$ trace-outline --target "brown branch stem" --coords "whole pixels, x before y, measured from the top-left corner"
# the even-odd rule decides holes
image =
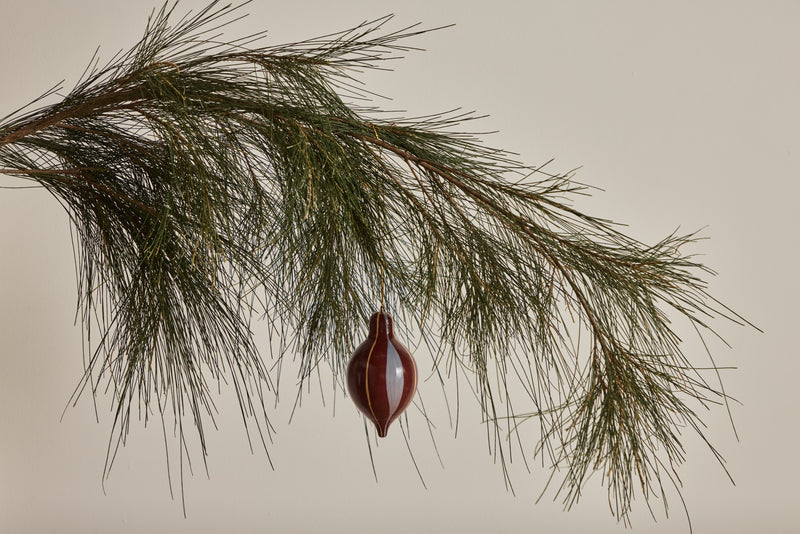
[[[139,86],[129,89],[100,95],[82,102],[74,106],[61,109],[37,118],[19,126],[7,132],[0,132],[0,147],[17,142],[28,136],[39,132],[55,125],[67,119],[90,115],[96,112],[100,112],[126,101],[138,99],[142,97],[142,90]]]

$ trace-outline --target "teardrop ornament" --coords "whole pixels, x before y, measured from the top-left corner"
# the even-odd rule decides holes
[[[366,340],[356,348],[350,359],[347,370],[347,383],[348,391],[355,404],[375,425],[380,437],[386,437],[389,426],[409,405],[416,391],[417,379],[416,365],[410,353],[395,337],[393,331],[393,320],[390,315],[384,312],[378,312],[372,315],[369,325],[369,334]]]

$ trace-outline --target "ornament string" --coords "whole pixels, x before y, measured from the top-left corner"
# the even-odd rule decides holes
[[[383,239],[379,240],[380,244],[380,308],[380,312],[384,312],[385,300],[385,251],[383,241]]]
[[[379,239],[380,251],[380,312],[384,312],[385,300],[385,251],[383,241],[383,239]],[[377,140],[381,141],[374,123],[369,123]],[[386,227],[386,218],[384,213],[383,222],[384,230]]]

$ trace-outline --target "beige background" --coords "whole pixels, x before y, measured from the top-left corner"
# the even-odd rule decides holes
[[[393,73],[367,73],[364,78],[372,89],[395,98],[380,105],[418,115],[459,106],[491,115],[478,127],[498,131],[488,142],[517,152],[532,165],[556,157],[554,168],[564,171],[582,165],[578,178],[605,190],[579,202],[579,208],[626,223],[634,236],[652,242],[679,227],[687,231],[706,226],[707,240],[694,249],[720,274],[711,282],[712,292],[766,330],[763,335],[727,324],[717,325],[734,348],[713,344],[718,363],[740,367],[725,374],[727,389],[744,404],[733,408],[741,442],[737,443],[721,409],[708,414],[709,434],[727,456],[735,487],[696,438],[687,437],[688,460],[680,472],[696,532],[799,532],[797,429],[798,218],[796,208],[800,162],[800,2],[706,2],[382,1],[256,1],[246,8],[252,15],[230,30],[235,37],[268,27],[272,43],[314,36],[393,12],[397,27],[422,20],[428,26],[456,23],[456,27],[417,39],[426,50],[395,64]],[[272,472],[263,453],[249,454],[236,407],[223,395],[218,432],[210,432],[209,480],[195,461],[196,474],[185,481],[188,517],[184,520],[179,500],[170,500],[159,425],[135,427],[102,491],[101,475],[111,418],[109,397],[98,397],[99,424],[88,396],[58,421],[82,370],[80,329],[73,322],[76,295],[68,219],[56,201],[40,191],[0,189],[0,532],[362,532],[623,532],[608,512],[600,480],[591,481],[580,504],[568,514],[548,499],[533,505],[546,475],[539,467],[529,476],[518,462],[511,471],[517,497],[506,492],[499,467],[491,462],[476,407],[465,402],[457,440],[452,437],[436,383],[420,386],[438,427],[436,438],[446,468],[440,468],[425,433],[413,433],[411,442],[428,488],[422,488],[400,434],[395,432],[376,450],[377,485],[372,476],[360,417],[339,395],[335,418],[314,391],[290,425],[291,390],[273,415],[279,434],[270,450],[277,468]],[[65,77],[68,86],[79,76],[98,43],[105,59],[140,36],[154,0],[0,0],[0,115],[5,115]],[[642,504],[633,516],[634,532],[687,532],[679,501],[673,499],[669,520],[658,507],[655,524]],[[701,348],[691,341],[686,347],[704,364]],[[185,8],[203,5],[194,0],[181,3]],[[0,185],[24,185],[6,177]],[[430,360],[418,353],[422,367]]]

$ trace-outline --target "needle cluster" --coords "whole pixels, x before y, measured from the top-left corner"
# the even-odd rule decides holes
[[[264,447],[272,432],[266,404],[276,387],[255,343],[253,318],[260,316],[283,350],[299,359],[301,382],[324,363],[341,388],[348,355],[361,337],[366,319],[381,305],[426,336],[434,356],[432,366],[446,379],[468,378],[488,424],[491,450],[505,462],[511,435],[527,419],[539,421],[540,443],[519,443],[524,454],[537,455],[563,479],[558,493],[571,506],[594,471],[603,474],[613,514],[626,520],[635,494],[660,498],[683,458],[679,429],[689,427],[702,435],[702,423],[691,406],[726,402],[722,388],[710,385],[684,354],[671,322],[681,317],[702,334],[716,316],[743,321],[708,294],[705,280],[710,271],[682,251],[696,237],[672,235],[652,246],[630,239],[610,222],[577,212],[568,200],[584,189],[570,177],[526,166],[457,129],[473,116],[452,114],[412,119],[384,119],[363,100],[368,94],[354,79],[359,70],[377,68],[409,47],[403,44],[419,30],[386,31],[387,17],[320,39],[280,46],[261,46],[263,34],[227,42],[218,35],[239,8],[212,3],[199,13],[178,17],[169,5],[154,13],[139,44],[102,67],[94,60],[76,86],[58,102],[0,120],[0,172],[30,180],[47,189],[65,207],[75,231],[80,316],[90,341],[86,374],[78,390],[99,394],[104,383],[114,392],[115,416],[108,466],[134,418],[173,413],[184,458],[184,415],[191,419],[205,456],[205,425],[214,418],[213,390],[221,381],[234,386],[245,423],[254,422]]]

